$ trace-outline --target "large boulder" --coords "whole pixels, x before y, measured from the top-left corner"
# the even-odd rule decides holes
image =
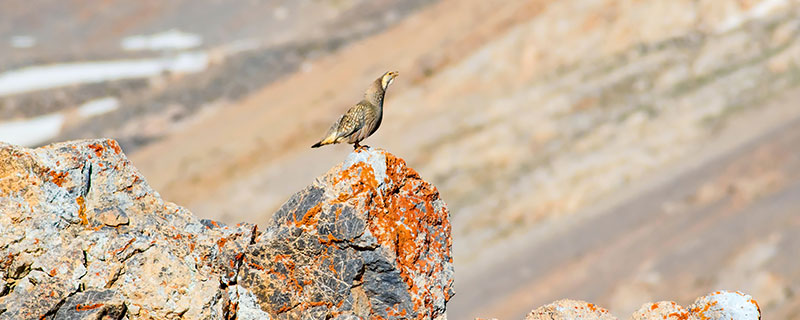
[[[437,191],[400,159],[382,150],[364,149],[351,153],[343,164],[336,167],[284,203],[267,229],[260,232],[252,222],[231,226],[197,218],[182,207],[162,200],[132,165],[112,139],[59,143],[34,150],[0,143],[0,319],[271,319],[358,319],[445,319],[445,304],[452,295],[453,275],[449,214]]]
[[[362,149],[350,154],[344,163],[334,168],[307,188],[291,197],[275,214],[272,225],[249,248],[240,272],[239,285],[255,294],[262,309],[282,319],[323,318],[327,315],[341,316],[348,315],[384,319],[444,319],[445,303],[452,294],[453,275],[449,215],[435,188],[423,180],[400,159],[384,151]]]

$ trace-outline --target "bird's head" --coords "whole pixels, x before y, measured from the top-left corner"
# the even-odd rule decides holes
[[[381,78],[381,85],[384,91],[385,90],[386,90],[391,83],[399,74],[397,71],[389,71],[391,72],[386,72]]]

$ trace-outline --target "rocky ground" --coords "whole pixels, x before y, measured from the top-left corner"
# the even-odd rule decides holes
[[[287,200],[264,230],[248,222],[229,227],[212,220],[200,220],[184,208],[162,200],[128,160],[115,140],[89,140],[61,143],[35,149],[0,144],[0,232],[0,319],[321,319],[446,319],[446,302],[452,298],[454,277],[450,215],[436,188],[425,181],[401,159],[385,151],[376,149],[355,150],[345,161]],[[739,292],[716,292],[699,298],[686,309],[672,302],[647,303],[632,314],[632,319],[725,319],[760,320],[761,308],[751,296]],[[561,300],[532,310],[524,319],[617,319],[606,309],[583,301]],[[486,296],[486,289],[475,291]]]
[[[33,150],[0,143],[0,283],[0,319],[237,319],[445,319],[445,303],[454,295],[449,212],[433,186],[423,180],[402,160],[383,150],[354,151],[347,160],[292,197],[278,211],[269,226],[261,230],[249,223],[227,226],[212,220],[200,220],[182,207],[163,201],[131,164],[114,140],[88,140],[56,144]]]
[[[396,151],[438,188],[453,214],[454,258],[461,293],[452,300],[451,316],[457,319],[483,315],[521,318],[532,306],[567,297],[602,303],[621,315],[630,314],[645,300],[669,299],[686,305],[696,296],[719,289],[743,290],[771,301],[761,305],[769,317],[794,318],[800,313],[793,301],[797,276],[785,254],[799,247],[790,231],[798,225],[788,214],[798,205],[788,200],[795,196],[794,149],[800,67],[800,4],[794,0],[714,1],[515,1],[445,0],[437,2],[376,2],[375,8],[356,1],[303,2],[310,18],[334,4],[351,9],[336,11],[367,15],[375,27],[365,33],[343,32],[344,42],[280,42],[265,35],[266,46],[218,57],[205,73],[166,74],[148,79],[111,82],[106,86],[70,88],[75,94],[51,94],[56,97],[96,97],[105,90],[133,102],[92,120],[69,120],[60,139],[93,134],[115,137],[137,150],[130,158],[164,196],[207,218],[264,225],[289,197],[347,155],[349,146],[308,149],[336,116],[357,100],[365,85],[386,70],[399,70],[401,75],[388,92],[384,125],[365,143]],[[333,19],[282,19],[315,22],[290,36],[297,39],[340,39],[329,34],[316,38],[315,25],[338,35]],[[225,38],[165,13],[163,21],[183,21],[178,29],[200,33],[217,52],[225,52]],[[21,105],[45,105],[36,93],[5,98],[5,115],[27,115]],[[750,233],[715,250],[721,236],[742,232],[741,218],[761,233]],[[587,281],[575,283],[558,270],[580,270]],[[222,30],[246,30],[242,40],[260,33],[231,22]],[[759,289],[740,288],[749,274],[758,277]],[[282,9],[253,7],[253,12],[271,12],[278,22]],[[130,33],[149,34],[172,26],[162,23],[158,28],[136,30]],[[180,4],[170,10],[153,7],[152,12],[182,12]],[[473,294],[486,287],[494,299]],[[740,163],[722,174],[718,170],[727,163]],[[550,284],[560,290],[535,287],[535,283]],[[136,119],[126,126],[120,123],[130,115]],[[126,52],[126,57],[141,57],[144,53]],[[628,261],[624,268],[608,261]],[[759,158],[749,155],[767,147]],[[675,195],[674,189],[696,195]],[[746,263],[751,254],[761,258]]]

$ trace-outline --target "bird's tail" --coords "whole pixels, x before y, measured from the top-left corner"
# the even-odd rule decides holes
[[[312,146],[312,148],[317,148],[321,146],[329,144],[336,143],[336,135],[334,134],[332,134],[321,140]]]

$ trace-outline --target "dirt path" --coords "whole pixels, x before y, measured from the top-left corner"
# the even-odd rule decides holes
[[[624,320],[644,302],[670,299],[687,306],[694,297],[719,289],[740,290],[753,295],[760,303],[765,319],[800,319],[800,302],[790,302],[800,283],[800,259],[796,258],[800,248],[800,141],[800,115],[778,120],[772,128],[763,107],[760,116],[752,112],[743,115],[726,131],[737,137],[748,136],[741,129],[754,128],[753,132],[766,131],[750,139],[737,139],[722,135],[713,143],[731,146],[710,146],[704,155],[709,158],[698,166],[674,170],[645,192],[599,213],[578,215],[573,220],[554,225],[556,231],[546,236],[530,235],[514,240],[503,254],[492,257],[491,263],[480,267],[463,266],[457,270],[456,295],[447,308],[451,319],[472,319],[479,316],[503,319],[520,319],[533,308],[565,297],[588,300],[608,308]],[[796,91],[777,103],[795,103],[800,95]]]

